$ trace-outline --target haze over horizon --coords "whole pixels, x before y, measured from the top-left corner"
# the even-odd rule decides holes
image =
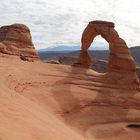
[[[134,46],[140,45],[139,37],[140,33],[140,19],[138,14],[140,13],[140,1],[136,0],[130,1],[132,0],[110,0],[106,1],[102,0],[70,0],[72,1],[66,0],[29,0],[31,1],[25,0],[6,0],[1,2],[0,8],[1,16],[0,14],[1,19],[0,26],[9,24],[18,23],[26,24],[30,29],[32,33],[33,41],[35,45],[36,49],[46,48],[51,47],[56,47],[61,45],[65,46],[69,46],[80,45],[81,35],[84,29],[87,25],[89,21],[96,20],[105,20],[114,22],[116,27],[115,27],[121,37],[125,40],[129,47]],[[108,46],[107,42],[99,37],[96,37],[95,42],[95,46]]]

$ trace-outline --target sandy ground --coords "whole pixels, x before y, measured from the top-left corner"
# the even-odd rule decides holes
[[[13,56],[0,55],[0,76],[1,74],[0,90],[0,140],[126,140],[140,140],[140,91],[134,90],[129,90],[125,88],[125,84],[121,87],[113,83],[114,76],[111,75],[101,74],[89,69],[72,67],[70,66],[51,64],[47,64],[40,62],[25,62]]]

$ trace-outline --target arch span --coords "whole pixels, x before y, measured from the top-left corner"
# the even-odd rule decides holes
[[[110,51],[109,55],[108,68],[109,72],[114,72],[131,73],[131,77],[129,77],[133,82],[136,81],[138,82],[138,80],[136,72],[136,66],[135,62],[127,45],[123,39],[119,37],[119,36],[116,30],[114,29],[115,25],[113,22],[101,21],[91,21],[87,26],[83,32],[81,41],[82,45],[80,54],[78,62],[78,65],[83,65],[81,66],[89,67],[92,63],[92,61],[88,53],[88,49],[96,36],[99,35],[105,39],[109,44],[109,51]]]

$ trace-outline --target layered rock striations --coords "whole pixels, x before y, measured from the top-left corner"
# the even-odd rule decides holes
[[[116,73],[116,71],[119,75],[115,82],[120,83],[139,85],[139,81],[136,72],[136,67],[135,62],[127,45],[123,39],[119,37],[118,33],[117,32],[114,28],[115,27],[114,23],[105,21],[91,21],[93,22],[89,22],[88,26],[85,29],[83,33],[81,41],[82,45],[79,59],[77,64],[80,65],[87,67],[89,67],[92,63],[91,57],[89,56],[88,51],[87,51],[93,41],[96,36],[101,35],[109,44],[109,50],[110,50],[108,66],[109,73]]]
[[[15,55],[20,56],[22,60],[32,61],[38,59],[38,55],[36,51],[35,50],[34,45],[32,41],[32,38],[30,33],[30,29],[26,26],[22,24],[12,24],[14,25],[2,26],[0,29],[0,52],[3,53],[11,55]]]

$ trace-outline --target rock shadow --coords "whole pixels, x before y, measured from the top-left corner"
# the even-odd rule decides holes
[[[137,92],[138,91],[131,90],[117,89],[117,86],[115,89],[115,85],[112,87],[109,86],[109,84],[100,83],[94,81],[97,77],[94,75],[88,73],[89,69],[87,68],[83,68],[71,67],[71,70],[65,78],[58,81],[52,86],[52,93],[55,100],[58,104],[60,106],[60,110],[58,112],[64,120],[64,122],[71,126],[72,128],[76,128],[79,132],[85,133],[85,135],[91,135],[96,138],[102,138],[102,136],[107,137],[114,135],[117,133],[118,135],[122,133],[124,129],[122,125],[126,126],[132,123],[136,124],[140,122],[140,116],[135,117],[134,115],[128,115],[130,110],[133,109],[138,109],[139,106],[140,108],[140,103],[134,100],[133,98]],[[100,75],[100,81],[103,75],[103,74]]]

